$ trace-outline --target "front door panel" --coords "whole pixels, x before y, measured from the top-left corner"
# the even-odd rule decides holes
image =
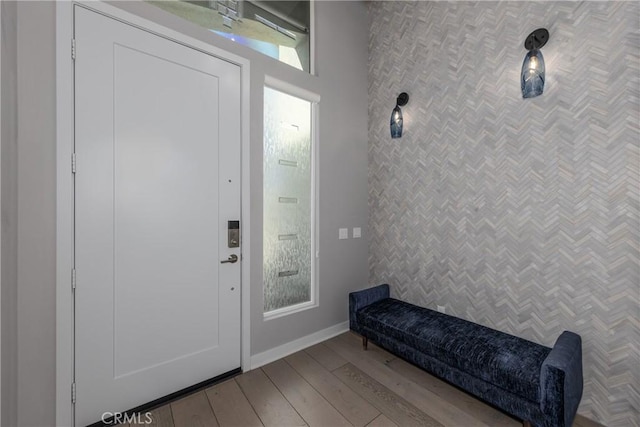
[[[99,421],[103,413],[127,410],[240,366],[240,263],[219,263],[241,249],[228,247],[227,223],[240,218],[240,67],[76,6],[76,195],[76,421],[80,425]]]

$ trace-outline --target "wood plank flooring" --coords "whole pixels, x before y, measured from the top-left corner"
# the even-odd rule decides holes
[[[348,332],[272,363],[150,411],[154,427],[181,427],[326,426],[386,427],[405,426],[459,427],[517,427],[523,424],[510,417],[370,343],[367,351],[362,350],[360,336]],[[573,427],[599,427],[592,421],[578,416]]]

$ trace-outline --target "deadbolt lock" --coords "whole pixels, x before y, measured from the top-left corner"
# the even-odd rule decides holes
[[[228,221],[228,248],[235,248],[239,247],[240,239],[240,234],[239,221]]]

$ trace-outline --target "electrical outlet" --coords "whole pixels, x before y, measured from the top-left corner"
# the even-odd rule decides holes
[[[359,227],[354,227],[353,230],[353,238],[361,238],[361,228]]]
[[[339,231],[339,239],[348,239],[348,228],[340,228]]]
[[[439,305],[437,305],[437,311],[441,313],[445,313],[445,306]]]

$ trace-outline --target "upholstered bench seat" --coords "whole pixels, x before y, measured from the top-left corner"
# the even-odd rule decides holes
[[[545,427],[571,427],[581,398],[583,385],[581,340],[579,336],[566,330],[551,348],[458,318],[390,298],[388,285],[381,285],[376,287],[349,294],[350,328],[363,336],[365,348],[368,339],[410,362],[499,408],[525,421],[525,425]]]
[[[364,327],[380,331],[399,340],[422,352],[464,372],[474,372],[483,380],[517,394],[522,397],[535,402],[540,401],[540,367],[552,349],[547,347],[458,318],[394,299],[388,298],[365,307],[357,313],[358,321]]]

